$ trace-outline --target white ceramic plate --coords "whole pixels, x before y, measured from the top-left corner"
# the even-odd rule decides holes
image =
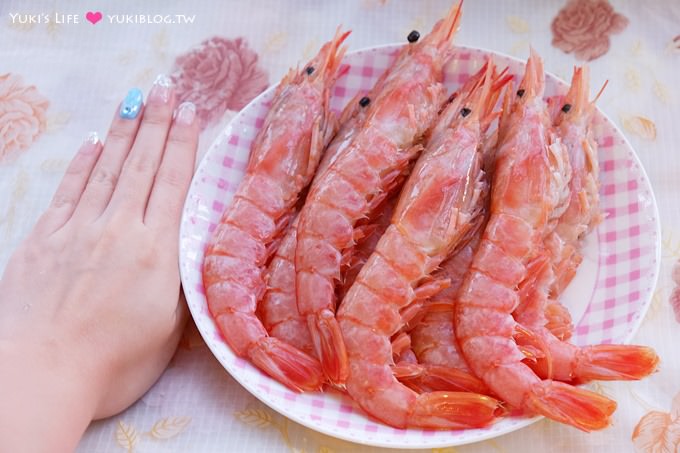
[[[430,448],[459,445],[484,440],[519,429],[536,421],[539,417],[507,417],[485,429],[455,431],[401,430],[392,428],[370,418],[349,398],[337,392],[296,394],[262,373],[248,362],[236,356],[222,338],[208,311],[202,283],[201,268],[205,244],[242,178],[252,141],[261,125],[274,91],[273,86],[256,98],[235,117],[205,155],[194,177],[184,208],[180,237],[180,264],[182,281],[189,307],[200,332],[213,353],[229,373],[258,399],[282,414],[314,430],[350,441],[375,446],[399,448]],[[595,121],[595,137],[598,142],[601,173],[601,205],[606,217],[586,243],[584,263],[561,301],[571,309],[575,327],[573,340],[576,344],[627,343],[638,327],[649,305],[659,270],[660,238],[657,208],[649,181],[634,151],[621,132],[599,111]],[[354,52],[344,57],[350,71],[336,83],[331,104],[338,111],[360,90],[367,91],[393,60],[400,45],[388,45]],[[456,56],[447,67],[445,83],[452,92],[482,65],[486,57],[491,56],[500,68],[508,65],[510,73],[521,76],[525,63],[510,57],[479,49],[460,47]],[[548,73],[546,80],[546,96],[565,93],[567,85]]]

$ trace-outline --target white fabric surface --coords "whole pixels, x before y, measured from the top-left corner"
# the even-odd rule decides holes
[[[104,134],[116,105],[132,85],[147,90],[158,72],[171,72],[176,57],[215,34],[230,39],[242,37],[259,56],[259,64],[268,74],[270,84],[275,84],[290,66],[311,55],[340,23],[354,31],[348,41],[350,50],[404,40],[411,28],[425,32],[450,6],[449,0],[254,1],[112,1],[108,2],[3,0],[0,4],[0,76],[6,73],[20,75],[24,85],[32,85],[49,101],[43,131],[30,146],[0,161],[0,270],[46,206],[72,155],[89,130]],[[609,84],[598,105],[622,129],[637,152],[651,180],[659,207],[663,232],[662,270],[655,298],[635,341],[655,347],[662,359],[660,371],[640,383],[603,383],[605,393],[620,402],[611,428],[589,435],[545,420],[523,430],[479,444],[440,450],[450,452],[519,451],[528,452],[633,452],[631,437],[636,423],[650,410],[670,411],[672,399],[680,392],[680,359],[676,346],[680,340],[680,327],[668,302],[673,286],[671,271],[680,254],[680,212],[677,206],[680,129],[680,78],[680,30],[680,3],[676,0],[650,2],[612,1],[614,10],[630,21],[621,33],[612,34],[609,52],[590,62],[593,88],[609,79]],[[189,330],[172,364],[157,383],[139,402],[118,416],[91,424],[77,451],[82,452],[136,451],[143,452],[195,451],[200,452],[314,452],[377,451],[317,434],[271,411],[242,389],[220,366],[194,330]],[[526,58],[530,44],[545,58],[546,69],[567,80],[577,59],[552,45],[550,23],[566,2],[467,0],[457,42]],[[194,24],[110,24],[107,19],[110,14],[195,15]],[[32,26],[13,23],[11,13],[79,14],[80,24],[36,24]],[[220,119],[206,128],[200,141],[203,152],[234,112],[227,110]],[[94,26],[85,20],[86,11],[102,10],[104,19]],[[0,128],[2,132],[2,92],[0,84]]]

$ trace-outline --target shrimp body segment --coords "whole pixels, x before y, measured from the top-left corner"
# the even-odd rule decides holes
[[[544,73],[540,57],[532,51],[520,89],[523,95],[517,97],[506,120],[497,150],[491,193],[490,216],[478,249],[458,295],[454,320],[455,333],[464,357],[476,375],[482,379],[495,394],[512,406],[534,412],[588,431],[608,427],[609,417],[616,407],[615,402],[598,394],[563,383],[539,378],[523,361],[525,356],[515,341],[514,336],[524,331],[513,318],[512,314],[519,304],[518,286],[526,277],[532,261],[540,252],[545,228],[559,204],[565,171],[560,171],[568,165],[568,157],[563,147],[550,133],[551,125],[543,99]]]
[[[255,313],[258,301],[265,292],[265,265],[290,216],[301,191],[311,181],[324,148],[335,131],[335,123],[329,107],[330,90],[336,79],[345,48],[339,47],[348,34],[338,31],[332,41],[324,45],[317,56],[302,70],[291,70],[278,87],[263,126],[254,141],[244,177],[230,205],[224,213],[206,249],[203,267],[203,280],[209,309],[223,337],[237,355],[248,358],[263,371],[294,390],[319,390],[323,381],[323,373],[317,360],[289,344],[269,336]]]
[[[490,81],[473,94],[472,102],[465,104],[473,112],[464,117],[456,104],[442,112],[428,140],[426,149],[417,162],[402,191],[390,225],[379,241],[374,252],[363,267],[339,308],[338,319],[346,344],[349,360],[348,393],[366,412],[394,427],[412,427],[446,429],[478,427],[491,423],[500,412],[499,403],[494,399],[477,393],[438,391],[418,394],[397,380],[392,371],[393,359],[390,338],[405,324],[401,314],[417,301],[429,297],[442,288],[442,284],[432,279],[431,274],[465,236],[481,212],[479,198],[486,184],[481,167],[481,132],[480,122],[489,93]],[[448,122],[449,128],[438,127],[442,121]]]
[[[370,103],[362,129],[328,169],[314,181],[300,215],[296,256],[296,284],[298,308],[307,320],[316,351],[329,380],[336,385],[343,385],[348,375],[347,351],[335,317],[335,287],[341,280],[341,269],[344,251],[356,244],[356,223],[367,216],[395,190],[401,175],[422,149],[416,143],[434,121],[444,96],[443,77],[444,65],[454,53],[452,39],[459,21],[459,8],[453,8],[447,17],[438,23],[430,34],[404,47]]]

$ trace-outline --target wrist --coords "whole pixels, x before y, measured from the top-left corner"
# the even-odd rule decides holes
[[[100,396],[95,380],[82,375],[87,372],[68,359],[69,354],[60,353],[61,348],[56,348],[48,342],[0,340],[0,398],[3,402],[3,409],[0,413],[0,424],[2,431],[9,434],[0,439],[0,451],[72,451],[92,418]]]

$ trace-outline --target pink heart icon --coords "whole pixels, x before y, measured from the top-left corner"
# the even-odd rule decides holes
[[[94,25],[95,24],[101,20],[103,16],[101,12],[97,11],[98,12],[91,12],[91,11],[86,13],[86,19]]]

